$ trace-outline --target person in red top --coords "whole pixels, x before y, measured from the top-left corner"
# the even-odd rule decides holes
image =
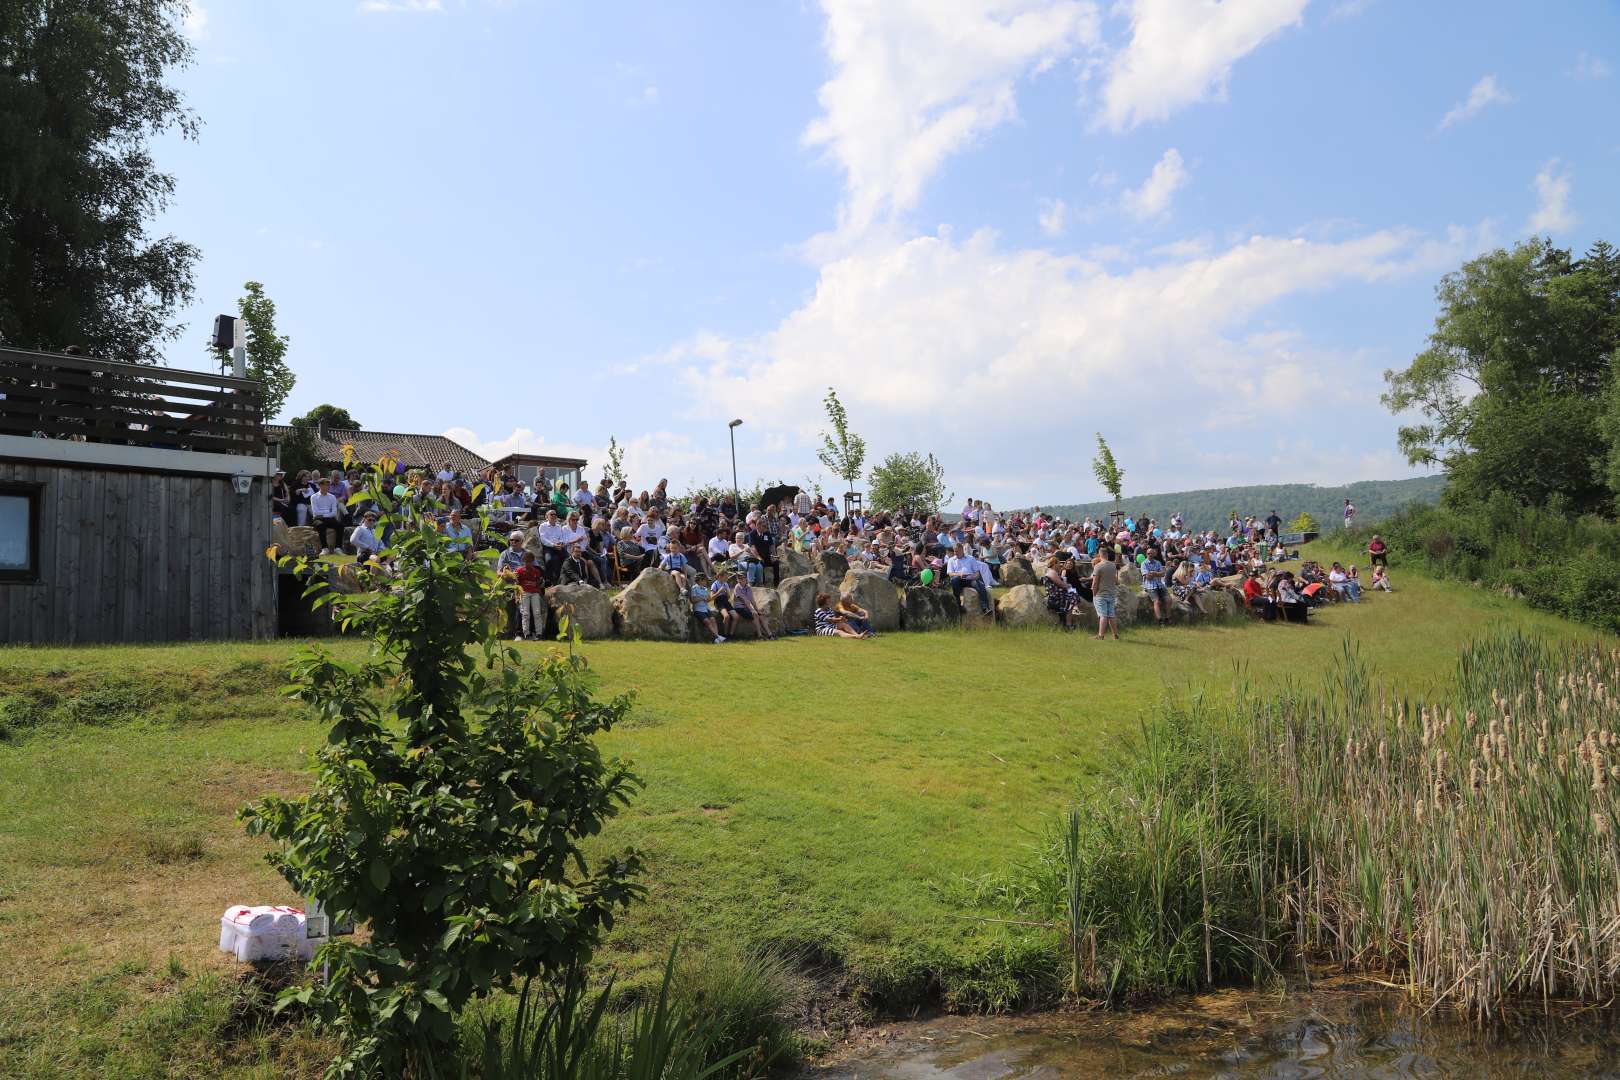
[[[1249,607],[1260,614],[1268,621],[1274,620],[1275,614],[1272,607],[1273,601],[1252,572],[1245,572],[1242,589],[1244,598]]]
[[[1387,546],[1380,536],[1375,534],[1368,543],[1367,550],[1371,558],[1371,565],[1375,567],[1380,566],[1387,566]]]
[[[545,583],[543,570],[537,565],[532,551],[525,551],[522,565],[514,574],[518,587],[518,602],[521,624],[519,638],[537,640],[543,636],[546,617],[546,609],[543,598]]]

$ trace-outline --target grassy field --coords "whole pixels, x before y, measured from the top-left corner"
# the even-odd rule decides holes
[[[1226,693],[1240,669],[1251,681],[1307,677],[1351,640],[1385,680],[1412,689],[1449,680],[1459,644],[1508,621],[1557,638],[1595,634],[1489,593],[1397,573],[1398,593],[1327,611],[1310,628],[1260,624],[1131,631],[1121,643],[1041,631],[893,634],[868,642],[808,638],[702,647],[613,641],[583,646],[606,691],[636,690],[636,718],[605,741],[610,750],[634,760],[648,788],[603,839],[607,845],[636,844],[647,856],[651,897],[614,932],[605,960],[633,974],[650,971],[678,933],[688,944],[766,942],[821,961],[867,1003],[895,1012],[936,998],[965,1008],[1009,1005],[1048,976],[1054,957],[1050,934],[980,921],[973,881],[1024,857],[1036,832],[1108,763],[1111,749],[1164,694]],[[279,695],[282,664],[297,642],[263,644],[0,650],[0,1043],[0,1076],[283,1075],[317,1072],[326,1048],[300,1027],[253,1035],[234,963],[214,951],[218,915],[230,903],[294,900],[233,819],[235,808],[266,790],[297,791],[322,733]],[[220,1032],[230,1041],[223,1058],[207,1042]]]

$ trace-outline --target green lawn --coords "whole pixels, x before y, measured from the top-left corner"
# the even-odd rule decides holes
[[[772,942],[840,962],[846,986],[896,1010],[938,994],[966,1008],[1008,999],[1050,955],[1042,932],[975,921],[970,881],[1022,858],[1031,838],[1083,782],[1106,768],[1111,747],[1166,693],[1227,693],[1240,669],[1250,679],[1309,678],[1350,640],[1388,681],[1410,691],[1449,677],[1458,644],[1508,622],[1560,637],[1594,634],[1498,596],[1396,572],[1397,593],[1326,611],[1313,627],[1250,624],[1132,631],[1119,644],[1045,631],[891,634],[869,642],[808,638],[711,646],[602,641],[582,648],[607,689],[638,692],[635,720],[606,739],[610,751],[634,759],[648,787],[603,841],[640,846],[647,858],[651,898],[616,930],[605,959],[623,969],[645,973],[677,933],[695,948],[711,942]],[[321,732],[276,693],[292,642],[251,645],[0,650],[0,969],[0,1075],[282,1075],[315,1070],[320,1051],[301,1028],[238,1043],[225,1062],[204,1057],[163,1018],[235,967],[214,949],[218,915],[230,903],[293,899],[232,818],[237,806],[267,789],[298,790]]]

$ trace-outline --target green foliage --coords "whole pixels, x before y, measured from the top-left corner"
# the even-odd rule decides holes
[[[297,654],[292,694],[316,711],[328,731],[310,794],[293,800],[269,795],[240,813],[249,830],[280,842],[270,861],[299,893],[317,898],[337,918],[351,917],[369,928],[368,940],[338,939],[320,950],[331,980],[291,991],[283,1000],[304,1002],[345,1036],[346,1053],[333,1070],[431,1073],[452,1058],[456,1016],[467,1003],[530,978],[562,978],[582,964],[619,911],[640,894],[635,853],[604,857],[592,870],[580,846],[627,802],[640,783],[623,762],[603,760],[592,738],[626,716],[631,699],[594,700],[581,658],[569,651],[530,665],[498,639],[503,610],[498,581],[486,560],[464,558],[425,517],[396,506],[380,471],[362,495],[382,506],[400,571],[388,590],[360,598],[334,594],[321,576],[307,590],[320,603],[333,603],[338,625],[373,642],[366,658],[343,664],[318,647]],[[305,560],[283,560],[301,573],[309,570]]]
[[[748,1051],[721,1052],[720,1029],[712,1015],[693,1008],[674,988],[675,956],[672,952],[656,995],[619,1018],[609,1011],[613,988],[612,982],[594,996],[588,993],[582,972],[574,971],[549,995],[526,982],[510,1026],[498,1020],[486,1024],[476,1071],[463,1068],[463,1077],[476,1075],[482,1080],[699,1080],[721,1074],[743,1063]]]
[[[610,441],[607,450],[607,465],[605,471],[605,477],[612,485],[616,486],[624,482],[627,478],[623,470],[624,449],[616,443],[616,438],[610,436]]]
[[[1337,521],[1346,497],[1356,505],[1358,520],[1377,521],[1410,504],[1438,502],[1445,487],[1445,478],[1439,475],[1394,481],[1363,481],[1336,488],[1304,484],[1261,485],[1178,492],[1133,497],[1125,507],[1132,514],[1163,521],[1179,510],[1190,529],[1225,529],[1232,514],[1266,517],[1274,508],[1286,519],[1304,510],[1320,521]],[[1043,509],[1076,520],[1103,517],[1115,506],[1112,502],[1102,501],[1081,504],[1043,505]]]
[[[1310,533],[1319,532],[1320,528],[1316,519],[1308,512],[1302,511],[1291,520],[1288,526],[1289,532]]]
[[[1540,507],[1556,495],[1577,513],[1608,508],[1613,495],[1604,482],[1604,463],[1608,453],[1597,402],[1607,386],[1620,343],[1620,252],[1600,240],[1579,260],[1539,237],[1477,258],[1443,279],[1436,291],[1441,308],[1427,347],[1405,370],[1386,372],[1385,404],[1393,413],[1419,412],[1423,421],[1399,429],[1399,444],[1411,462],[1442,466],[1453,476],[1453,499],[1482,499],[1497,491]]]
[[[1611,358],[1610,378],[1602,399],[1597,421],[1600,434],[1607,448],[1603,463],[1603,479],[1612,494],[1620,498],[1620,362]]]
[[[333,430],[359,430],[363,427],[345,408],[328,404],[319,404],[304,415],[293,420],[293,424],[306,426],[313,430],[318,430],[322,425]]]
[[[264,395],[264,415],[267,419],[277,416],[297,379],[284,360],[290,338],[275,331],[275,303],[265,295],[261,282],[249,281],[243,286],[247,294],[238,300],[238,311],[246,326],[245,345],[247,376],[261,381]],[[230,351],[209,346],[209,352],[222,364],[230,362]]]
[[[1098,453],[1092,464],[1094,474],[1102,486],[1112,497],[1117,510],[1121,497],[1124,472],[1118,465],[1110,448],[1101,434],[1097,432]]]
[[[193,138],[199,125],[166,77],[192,62],[193,50],[178,28],[186,6],[179,0],[14,0],[0,7],[0,243],[0,344],[54,350],[72,345],[95,357],[152,364],[161,358],[159,346],[182,332],[171,316],[191,299],[197,248],[169,236],[152,239],[146,227],[165,210],[174,192],[174,178],[156,168],[147,141],[172,129]]]
[[[677,995],[697,1023],[708,1032],[711,1059],[730,1059],[746,1075],[761,1076],[773,1068],[792,1060],[798,1054],[798,1042],[792,1026],[792,1012],[802,996],[789,963],[777,952],[760,949],[741,950],[733,946],[722,946],[698,954],[678,967],[675,979]]]
[[[700,485],[689,481],[686,493],[672,502],[683,508],[690,508],[700,496],[707,498],[710,505],[717,505],[723,497],[728,500],[735,494],[730,484],[723,481],[714,481]],[[765,490],[768,486],[765,481],[756,479],[751,486],[743,487],[737,494],[744,508],[757,507]]]
[[[895,453],[889,455],[870,475],[869,505],[874,510],[921,516],[938,513],[951,497],[945,488],[943,469],[932,454]]]
[[[860,476],[866,453],[864,439],[852,432],[849,427],[847,412],[833,389],[829,388],[824,404],[829,421],[833,429],[831,433],[823,433],[821,446],[817,452],[818,459],[828,469],[843,480],[850,489]]]
[[[1430,573],[1519,595],[1533,606],[1613,631],[1620,631],[1620,524],[1592,516],[1570,517],[1557,502],[1547,510],[1521,505],[1502,492],[1484,500],[1465,504],[1412,508],[1378,525],[1359,527],[1342,536],[1361,548],[1375,531],[1389,544],[1392,564],[1424,566]]]

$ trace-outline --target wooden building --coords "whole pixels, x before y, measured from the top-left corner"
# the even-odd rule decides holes
[[[521,483],[532,486],[542,476],[554,486],[560,482],[566,482],[572,490],[577,490],[587,464],[587,460],[514,452],[493,463],[502,475],[514,476]]]
[[[271,540],[268,484],[275,467],[274,446],[266,441],[259,383],[206,373],[0,348],[0,643],[145,642],[272,637],[276,631],[276,571],[264,553]]]

